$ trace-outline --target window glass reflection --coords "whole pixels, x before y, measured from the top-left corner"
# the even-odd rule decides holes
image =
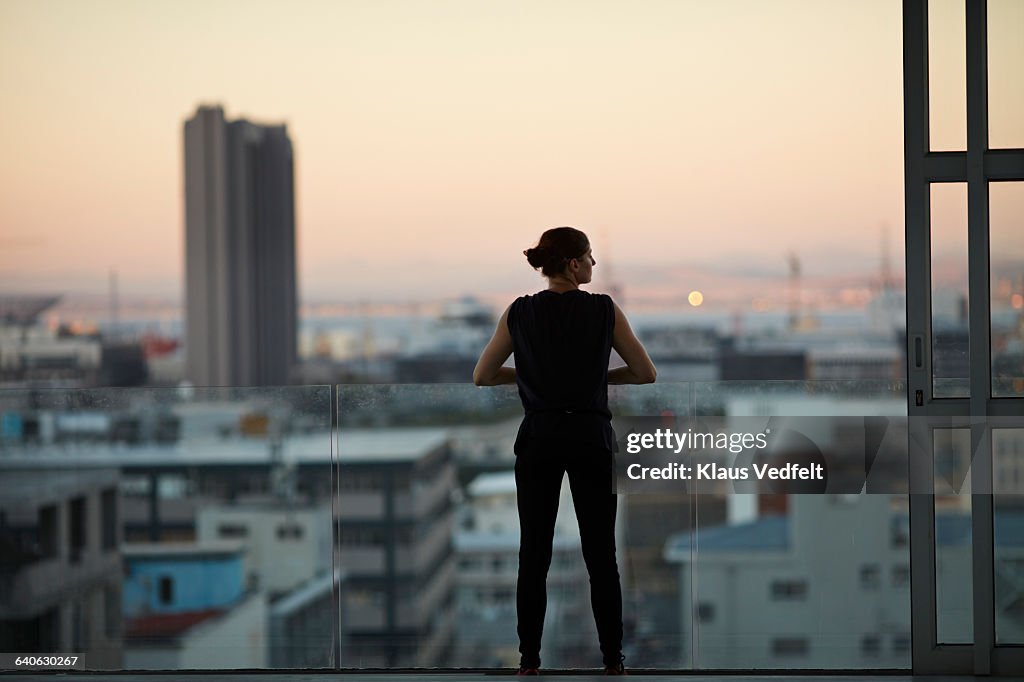
[[[1024,33],[1024,4],[1016,0],[987,0],[988,83],[989,143],[990,148],[1024,148],[1024,80],[1020,77],[1024,70],[1024,42],[1021,38]]]
[[[972,510],[971,481],[970,474],[971,452],[970,428],[945,429],[933,429],[934,481],[936,603],[937,643],[969,643],[973,641],[973,590],[963,588],[973,583]]]
[[[964,151],[967,144],[966,119],[966,14],[964,0],[927,0],[928,28],[929,147],[931,151]]]
[[[932,367],[933,397],[938,398],[965,397],[969,395],[968,273],[967,254],[967,183],[935,183],[930,186]]]
[[[993,182],[989,184],[990,220],[991,364],[993,397],[1024,397],[1024,182]]]

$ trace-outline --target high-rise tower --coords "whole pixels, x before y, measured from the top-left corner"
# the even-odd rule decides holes
[[[245,120],[227,121],[220,106],[201,106],[184,127],[186,294],[186,378],[197,386],[247,386],[287,384],[296,355],[297,294],[296,287],[293,153],[285,125],[258,125]]]

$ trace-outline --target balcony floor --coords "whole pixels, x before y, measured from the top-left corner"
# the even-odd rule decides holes
[[[262,682],[322,682],[326,679],[339,677],[349,682],[448,682],[480,680],[490,681],[502,677],[514,677],[511,671],[471,672],[454,671],[433,673],[407,672],[398,673],[353,671],[313,673],[277,673],[260,671],[240,673],[154,673],[83,674],[81,678],[93,682],[176,682],[183,679],[189,682],[245,682],[251,680]],[[630,674],[650,682],[675,682],[682,680],[689,682],[784,682],[794,680],[798,682],[865,682],[883,680],[887,682],[967,682],[973,680],[996,680],[1000,678],[965,676],[931,676],[881,673],[871,674],[802,675],[795,671],[790,674],[752,675],[718,674],[660,674],[635,671]],[[27,682],[54,681],[66,682],[75,677],[74,673],[13,675],[0,673],[4,680],[23,680]],[[556,678],[561,682],[572,682],[605,678],[596,673],[591,675],[574,672],[557,672],[540,677]]]

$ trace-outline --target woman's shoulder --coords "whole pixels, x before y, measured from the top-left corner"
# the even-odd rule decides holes
[[[586,300],[599,303],[603,305],[613,306],[613,300],[610,295],[603,293],[598,293],[577,289],[560,293],[545,289],[532,294],[524,294],[513,300],[509,307],[510,309],[518,305],[538,303],[544,301],[556,301],[572,299],[573,298]]]
[[[605,293],[588,293],[594,302],[602,307],[605,307],[612,310],[614,306],[614,301],[610,295]]]
[[[524,306],[529,306],[531,303],[531,295],[521,295],[515,299],[508,305],[503,314],[506,316],[506,324],[511,330],[517,318],[523,314]]]

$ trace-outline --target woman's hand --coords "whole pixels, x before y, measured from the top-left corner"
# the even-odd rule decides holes
[[[504,362],[510,357],[513,351],[513,344],[507,324],[507,320],[509,309],[505,309],[499,320],[494,334],[482,353],[473,372],[473,383],[478,386],[489,386],[516,383],[516,369],[503,366]]]

